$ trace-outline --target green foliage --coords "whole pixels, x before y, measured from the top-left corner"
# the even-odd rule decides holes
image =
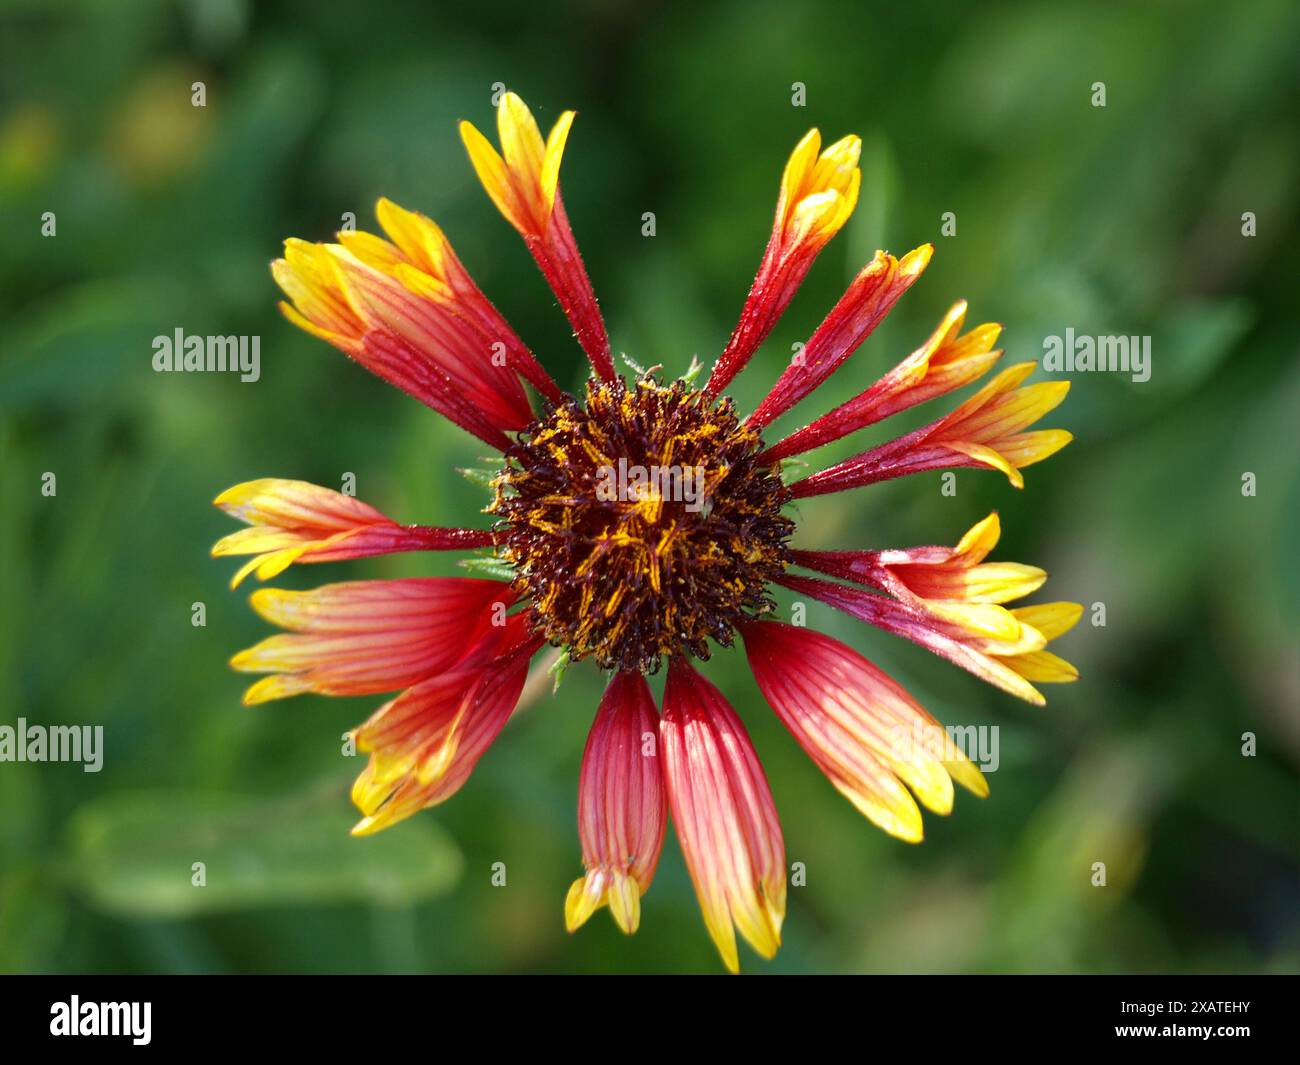
[[[358,902],[400,907],[446,892],[461,874],[462,858],[446,834],[427,818],[394,832],[356,841],[347,834],[358,815],[347,808],[337,787],[325,792],[296,801],[249,801],[221,793],[192,793],[155,790],[103,795],[80,808],[70,823],[69,871],[75,887],[103,912],[134,917],[184,917],[281,905],[322,905]]]
[[[566,389],[581,385],[583,357],[526,251],[474,182],[454,120],[490,126],[493,82],[518,89],[546,127],[564,107],[579,110],[563,167],[564,200],[618,352],[669,377],[712,362],[729,335],[767,238],[781,165],[806,128],[863,136],[863,194],[856,218],[827,249],[767,343],[731,391],[750,410],[873,251],[936,243],[933,265],[856,356],[815,396],[768,432],[773,440],[857,392],[922,342],[954,299],[969,299],[968,323],[1002,321],[1008,361],[1040,358],[1043,337],[1064,332],[1152,336],[1152,379],[1081,374],[1051,423],[1076,433],[1071,448],[1027,472],[1023,493],[992,473],[960,471],[952,498],[933,474],[799,505],[800,546],[837,548],[949,543],[994,508],[1005,527],[999,557],[1043,565],[1053,575],[1042,596],[1083,601],[1090,611],[1061,647],[1084,677],[1033,711],[917,649],[811,604],[808,623],[856,646],[947,723],[999,725],[1002,755],[985,802],[962,795],[917,848],[890,841],[855,814],[808,762],[761,701],[739,650],[721,650],[703,667],[745,718],[781,809],[789,859],[807,866],[807,887],[793,888],[782,953],[755,971],[1294,970],[1300,965],[1296,646],[1300,646],[1300,368],[1296,365],[1297,7],[1289,3],[910,5],[742,3],[448,9],[374,0],[360,19],[349,5],[93,4],[0,16],[6,109],[0,116],[0,301],[6,325],[0,364],[0,719],[105,726],[105,768],[0,763],[0,969],[15,971],[719,971],[675,844],[668,844],[636,937],[623,938],[603,914],[572,938],[562,931],[563,894],[581,868],[575,821],[578,764],[604,678],[583,662],[567,666],[558,694],[543,681],[455,799],[373,839],[352,839],[338,745],[381,701],[304,697],[247,711],[226,659],[268,633],[208,547],[235,526],[209,504],[229,484],[270,475],[334,485],[354,473],[358,496],[403,522],[486,527],[480,457],[484,446],[283,321],[267,266],[287,235],[326,240],[349,212],[368,230],[380,194],[437,218],[475,278]],[[175,330],[261,336],[261,380],[152,371],[151,338]],[[452,553],[292,568],[275,585],[463,572]],[[942,402],[804,457],[828,463],[933,417]],[[191,887],[192,862],[207,862],[207,888]],[[1107,107],[1090,105],[1093,81],[1107,83]],[[490,886],[494,862],[507,863],[508,887]],[[792,82],[806,83],[807,107],[791,107]],[[202,80],[209,105],[190,106],[191,83]],[[656,212],[657,236],[640,235],[645,210]],[[42,213],[57,215],[57,236],[41,236]]]

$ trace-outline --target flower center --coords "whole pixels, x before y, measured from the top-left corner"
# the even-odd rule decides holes
[[[730,399],[716,400],[678,380],[666,387],[647,374],[632,383],[588,381],[585,406],[570,396],[523,432],[494,483],[496,494],[489,511],[500,518],[495,528],[499,553],[515,568],[514,588],[533,603],[538,631],[577,660],[590,656],[603,668],[655,673],[663,655],[689,652],[702,659],[710,657],[709,639],[731,647],[736,623],[774,608],[766,587],[790,561],[786,544],[795,526],[779,512],[790,496],[775,469],[755,463],[762,446],[759,434],[740,423]]]

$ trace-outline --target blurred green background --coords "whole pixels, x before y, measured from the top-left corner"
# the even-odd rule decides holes
[[[889,669],[944,723],[998,725],[1001,760],[984,803],[963,794],[918,847],[894,842],[856,815],[813,768],[762,702],[738,652],[720,652],[705,668],[748,722],[783,817],[789,861],[806,863],[775,963],[741,952],[747,971],[1294,971],[1299,968],[1300,520],[1296,283],[1300,10],[1293,3],[689,4],[430,5],[425,3],[6,3],[0,16],[0,305],[2,723],[103,724],[105,767],[0,763],[0,968],[11,971],[720,971],[671,834],[636,937],[624,940],[603,913],[572,938],[563,931],[562,897],[581,867],[575,820],[578,764],[601,678],[585,665],[517,717],[456,799],[370,840],[350,840],[347,788],[362,762],[341,757],[341,736],[382,700],[307,697],[245,710],[226,657],[267,633],[208,546],[235,526],[208,504],[227,485],[266,475],[335,485],[354,472],[358,496],[404,522],[477,524],[483,492],[454,473],[483,447],[278,317],[268,264],[286,235],[325,240],[349,211],[368,229],[380,194],[436,217],[479,282],[567,388],[580,382],[581,354],[521,243],[477,187],[454,127],[463,116],[488,129],[494,82],[519,90],[546,128],[565,107],[580,111],[562,171],[566,202],[618,351],[676,372],[721,350],[761,255],[784,158],[807,127],[864,137],[862,202],[734,393],[751,406],[873,251],[937,243],[934,264],[862,350],[799,414],[819,414],[913,350],[959,296],[975,321],[1002,321],[1008,360],[1039,358],[1047,334],[1150,334],[1152,379],[1083,374],[1050,424],[1072,429],[1078,440],[1014,490],[997,473],[962,471],[949,498],[934,473],[806,504],[798,543],[832,548],[948,543],[995,507],[1006,530],[997,556],[1047,566],[1049,597],[1105,604],[1105,627],[1082,622],[1060,645],[1084,675],[1035,711],[914,647],[813,604],[808,619]],[[151,371],[152,337],[174,331],[262,336],[262,380]],[[455,557],[404,557],[290,571],[277,584],[455,571]],[[891,422],[823,454],[847,455],[899,428]],[[207,862],[209,887],[190,887],[190,863]],[[657,237],[641,237],[642,212],[657,213]],[[1107,863],[1107,887],[1090,885],[1094,861]],[[202,80],[208,106],[191,107],[191,83]],[[792,83],[806,84],[807,107],[791,106]]]

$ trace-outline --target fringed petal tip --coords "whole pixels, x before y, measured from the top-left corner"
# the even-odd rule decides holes
[[[500,151],[468,120],[458,122],[459,132],[477,176],[502,215],[522,234],[541,236],[554,210],[558,194],[559,173],[564,151],[576,112],[568,109],[560,115],[545,142],[530,109],[516,93],[506,91],[497,106],[497,120]]]
[[[594,885],[592,873],[588,873],[585,877],[578,878],[571,885],[566,895],[564,910],[566,931],[571,934],[577,931],[605,902],[604,892]]]
[[[1015,608],[1011,611],[1020,622],[1040,633],[1045,643],[1056,639],[1073,628],[1081,618],[1084,609],[1082,604],[1063,601]],[[1005,661],[1008,666],[1027,681],[1038,683],[1071,683],[1079,679],[1079,671],[1072,663],[1049,651],[1042,649],[1007,657]]]
[[[862,142],[857,135],[847,135],[821,151],[821,134],[814,127],[801,139],[790,156],[782,176],[774,238],[789,247],[787,253],[795,251],[799,243],[806,241],[825,243],[847,220],[856,204],[861,176],[858,166]]]
[[[615,924],[626,935],[633,935],[639,927],[641,890],[635,879],[629,875],[611,870],[590,870],[585,876],[574,881],[566,895],[565,906],[565,925],[568,933],[574,933],[601,907],[608,906]]]
[[[263,581],[273,579],[305,555],[311,545],[305,544],[298,546],[266,553],[250,559],[236,571],[229,583],[230,590],[236,590],[248,575],[255,573],[258,579]]]
[[[349,835],[360,838],[377,834],[390,824],[384,818],[367,816],[360,819],[349,831]]]
[[[930,263],[935,250],[934,244],[927,242],[905,254],[898,264],[898,272],[905,277],[915,277],[922,273]]]
[[[250,686],[242,695],[241,702],[243,706],[253,706],[298,695],[313,690],[311,683],[306,678],[295,675],[284,674],[265,677]],[[236,664],[237,655],[230,662],[232,669],[245,672],[256,671],[247,666]]]
[[[498,105],[498,130],[500,153],[470,122],[460,122],[460,132],[472,165],[487,193],[504,218],[519,232],[547,281],[598,377],[609,382],[616,377],[607,330],[566,214],[559,188],[559,173],[562,157],[576,112],[563,111],[545,142],[526,104],[513,92],[506,92]]]

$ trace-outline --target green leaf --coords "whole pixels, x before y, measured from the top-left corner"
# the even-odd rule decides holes
[[[69,827],[69,870],[74,886],[98,908],[115,914],[140,917],[180,917],[277,905],[321,905],[357,902],[402,905],[446,892],[460,876],[464,859],[452,841],[425,815],[373,837],[352,838],[348,831],[358,817],[332,788],[288,802],[241,798],[219,793],[149,791],[109,795],[91,801],[74,814]],[[202,863],[203,886],[196,886],[196,863]]]

